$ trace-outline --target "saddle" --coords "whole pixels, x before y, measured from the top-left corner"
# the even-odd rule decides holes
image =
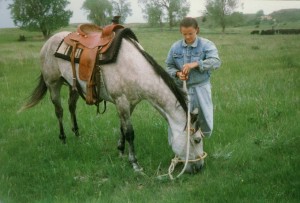
[[[125,28],[122,25],[114,23],[108,25],[103,28],[97,25],[93,24],[83,24],[79,25],[76,32],[73,32],[64,38],[64,42],[72,47],[71,61],[73,74],[73,90],[76,90],[76,79],[75,60],[75,56],[77,48],[82,49],[79,62],[79,78],[84,81],[87,81],[87,86],[86,103],[91,105],[96,103],[97,99],[93,90],[96,84],[93,78],[93,74],[95,71],[95,67],[99,63],[98,56],[100,54],[104,54],[110,47],[114,39],[116,30]]]

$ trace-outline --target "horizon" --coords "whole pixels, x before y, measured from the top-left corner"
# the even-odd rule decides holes
[[[263,10],[265,15],[267,15],[275,11],[286,9],[300,9],[300,1],[286,0],[288,1],[266,0],[240,0],[240,5],[235,11],[241,12],[244,14],[255,14],[258,10]],[[77,23],[82,23],[91,22],[87,18],[86,10],[81,9],[84,0],[69,0],[70,4],[69,4],[67,9],[73,11],[73,15],[70,19],[70,24]],[[13,22],[10,15],[10,10],[7,9],[9,1],[0,1],[0,13],[2,13],[2,19],[0,22],[0,28],[9,28],[16,27]],[[130,0],[133,15],[128,17],[125,23],[146,23],[146,21],[143,17],[143,14],[141,9],[137,2],[139,0]],[[187,16],[192,17],[200,17],[205,10],[205,1],[194,0],[190,0],[190,11]]]

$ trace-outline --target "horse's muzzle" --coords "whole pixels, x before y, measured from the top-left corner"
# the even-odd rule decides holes
[[[194,174],[201,171],[201,170],[204,166],[204,160],[200,160],[196,162],[191,162],[187,164],[185,171],[187,173]]]

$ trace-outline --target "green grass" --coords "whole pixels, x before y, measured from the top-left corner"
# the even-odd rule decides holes
[[[300,152],[299,147],[300,141],[299,112],[300,66],[299,56],[300,44],[300,35],[253,36],[242,31],[235,34],[211,34],[205,31],[203,36],[214,41],[218,48],[223,66],[213,74],[212,79],[215,114],[215,125],[212,137],[205,140],[204,148],[208,155],[205,168],[201,173],[194,175],[185,174],[180,179],[173,181],[156,179],[156,174],[160,165],[160,174],[166,173],[173,154],[167,142],[167,122],[146,102],[142,102],[133,113],[133,122],[136,136],[135,145],[138,159],[147,175],[142,176],[133,172],[127,159],[119,158],[116,148],[119,134],[119,122],[114,106],[109,103],[107,113],[96,117],[96,108],[85,105],[84,101],[80,100],[77,113],[81,137],[77,138],[71,133],[71,123],[67,108],[67,89],[63,90],[63,103],[65,110],[64,121],[68,144],[64,145],[58,139],[58,124],[48,95],[38,106],[20,114],[16,113],[24,100],[35,87],[39,74],[39,51],[43,43],[41,35],[37,33],[29,33],[15,29],[0,29],[0,36],[0,165],[0,202],[162,202],[300,202]],[[176,30],[160,32],[156,30],[134,29],[145,49],[162,65],[172,43],[181,37]],[[17,42],[19,34],[23,34],[29,39],[25,42]]]

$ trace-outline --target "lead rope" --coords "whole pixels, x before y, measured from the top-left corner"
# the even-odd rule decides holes
[[[184,166],[182,170],[176,177],[177,178],[179,178],[184,172],[186,168],[189,161],[190,142],[189,137],[190,139],[190,119],[191,121],[190,114],[190,98],[187,87],[186,80],[184,80],[183,83],[183,88],[185,92],[186,90],[188,102],[187,121],[187,135],[186,152],[186,156]],[[171,180],[174,180],[174,178],[172,174],[178,162],[180,162],[179,158],[176,155],[172,160],[168,170],[168,174]]]

